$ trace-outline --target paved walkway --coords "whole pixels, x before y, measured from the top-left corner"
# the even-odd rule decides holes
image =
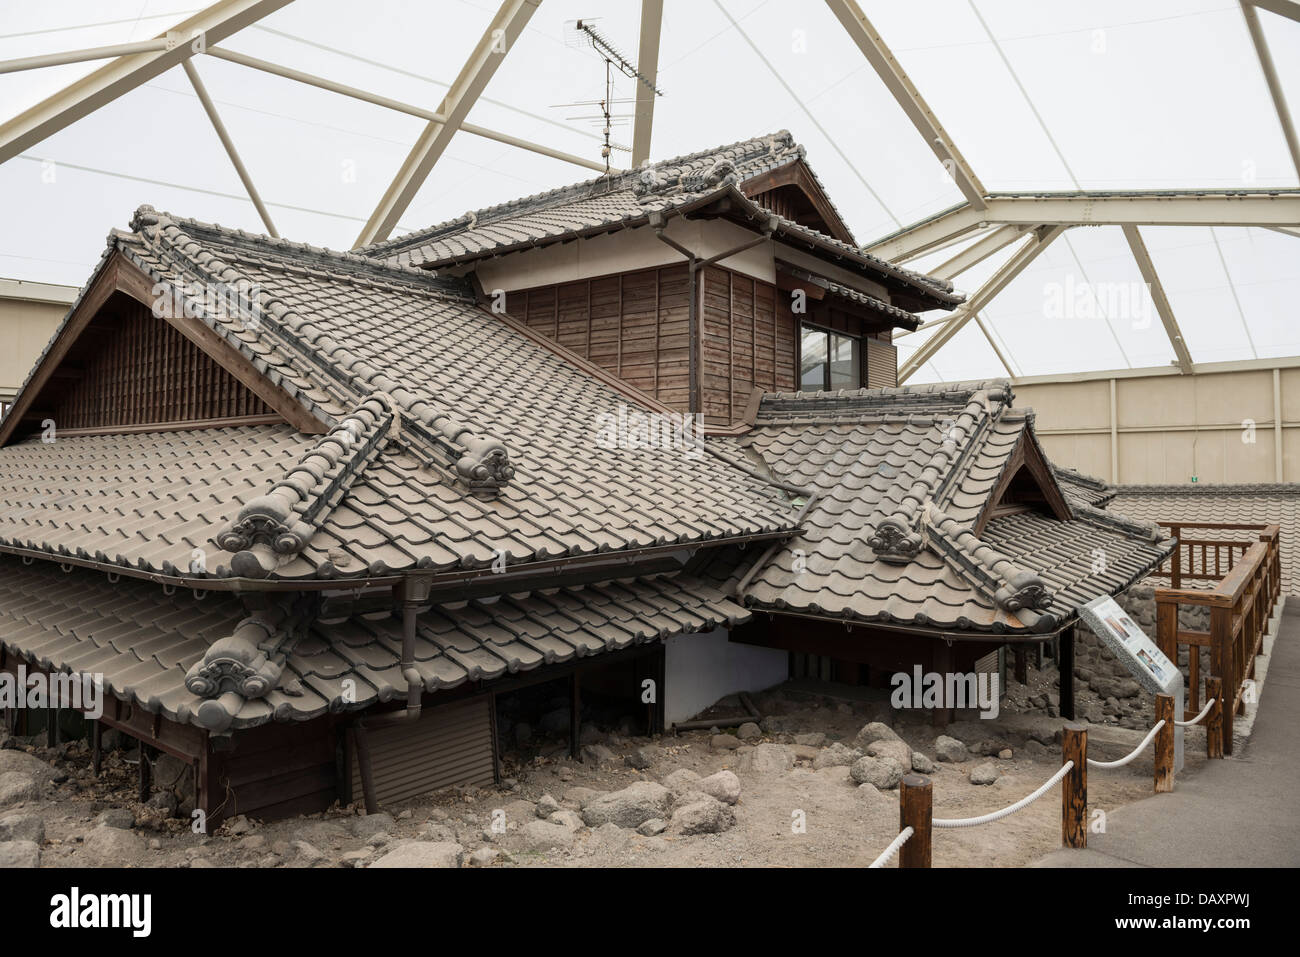
[[[1173,793],[1154,795],[1109,813],[1106,834],[1090,834],[1088,850],[1058,850],[1035,863],[1040,867],[1121,867],[1300,866],[1300,600],[1291,597],[1286,603],[1271,654],[1250,739],[1233,757],[1204,763],[1197,771],[1178,777]]]

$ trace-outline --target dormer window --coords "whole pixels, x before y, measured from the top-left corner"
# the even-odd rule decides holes
[[[801,328],[800,385],[801,391],[830,391],[842,389],[857,389],[863,386],[861,357],[862,347],[859,338],[805,324]]]

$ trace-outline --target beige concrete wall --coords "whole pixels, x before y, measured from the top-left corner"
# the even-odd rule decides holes
[[[36,285],[31,289],[28,284],[0,279],[0,402],[11,400],[66,313],[76,290],[69,287]],[[43,298],[25,298],[29,295]]]
[[[1186,484],[1195,477],[1198,484],[1300,481],[1300,358],[1202,365],[1194,376],[1161,369],[1027,379],[1014,382],[1017,406],[1033,408],[1037,413],[1038,432],[1052,461],[1107,480],[1130,484]]]

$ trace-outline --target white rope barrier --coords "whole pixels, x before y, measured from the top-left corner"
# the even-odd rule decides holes
[[[890,845],[870,864],[868,869],[879,869],[889,862],[901,849],[908,839],[913,836],[914,830],[910,825],[902,830]]]
[[[1122,767],[1132,762],[1152,742],[1157,732],[1166,724],[1165,720],[1161,719],[1149,732],[1144,740],[1139,744],[1135,750],[1125,757],[1116,761],[1104,762],[1088,759],[1087,762],[1090,766],[1103,769],[1112,769]]]
[[[933,819],[932,826],[936,828],[958,828],[975,826],[993,822],[1006,817],[1022,809],[1035,801],[1053,788],[1067,775],[1074,766],[1073,760],[1064,763],[1057,773],[1030,795],[1003,809],[977,817],[961,819]]]
[[[1216,702],[1213,698],[1197,717],[1189,721],[1181,721],[1175,720],[1174,723],[1176,726],[1185,727],[1193,726],[1199,724],[1208,714]]]

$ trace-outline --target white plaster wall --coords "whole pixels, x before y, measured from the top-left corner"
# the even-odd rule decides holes
[[[477,263],[472,266],[485,290],[502,289],[506,291],[580,280],[647,268],[685,263],[682,255],[658,239],[650,227],[640,227],[532,249]],[[667,222],[666,234],[704,259],[756,238],[755,232],[725,220],[687,220],[677,216]],[[727,259],[721,264],[732,270],[770,283],[776,281],[771,241]]]
[[[787,651],[729,642],[726,628],[719,628],[711,632],[677,636],[667,640],[665,655],[665,720],[667,725],[688,719],[726,695],[741,691],[759,691],[785,681],[788,673]]]

